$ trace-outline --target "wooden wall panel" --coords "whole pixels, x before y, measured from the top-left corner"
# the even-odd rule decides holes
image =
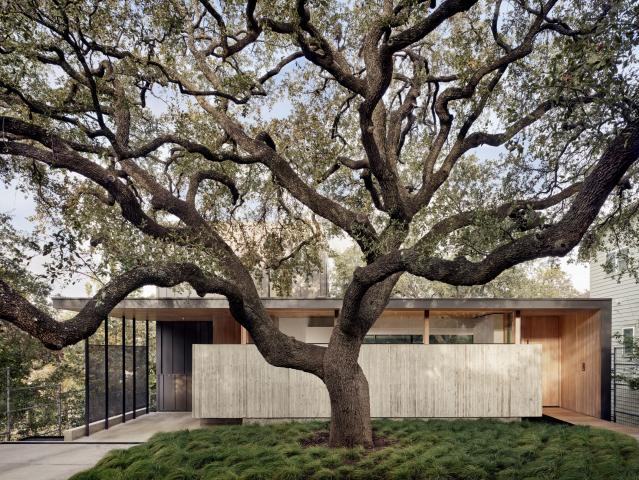
[[[242,340],[241,326],[233,318],[230,313],[225,312],[221,313],[215,313],[213,320],[213,344],[240,344]]]
[[[408,418],[447,417],[490,417],[503,418],[541,416],[541,347],[537,345],[478,344],[474,345],[364,345],[361,350],[359,362],[367,377],[370,389],[372,417]],[[310,374],[294,370],[274,367],[266,363],[253,345],[194,345],[193,380],[193,415],[197,418],[324,418],[330,416],[330,404],[327,391],[321,380]]]
[[[561,354],[561,406],[590,416],[601,417],[601,359],[600,322],[599,313],[595,311],[576,311],[562,316],[560,320]]]
[[[521,326],[521,342],[525,344],[540,344],[542,347],[542,396],[543,406],[560,406],[560,368],[561,364],[560,357],[559,317],[555,316],[523,316]]]

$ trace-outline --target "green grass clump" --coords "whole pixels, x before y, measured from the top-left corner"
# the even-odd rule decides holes
[[[74,475],[73,480],[296,480],[308,479],[325,480],[493,480],[541,479],[546,480],[639,480],[639,445],[634,438],[603,430],[530,421],[511,423],[484,420],[472,421],[373,421],[376,435],[385,437],[389,444],[383,448],[366,451],[362,449],[331,449],[321,446],[302,447],[299,442],[327,429],[325,422],[287,423],[272,425],[220,426],[204,429],[157,434],[145,444],[109,453],[93,469]]]

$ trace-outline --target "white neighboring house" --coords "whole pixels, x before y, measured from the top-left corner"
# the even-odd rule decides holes
[[[639,258],[639,249],[622,248],[605,253],[599,253],[595,261],[590,262],[590,297],[595,298],[612,298],[612,335],[619,334],[626,338],[639,337],[639,285],[633,275],[627,274],[628,256]],[[612,348],[624,346],[623,342],[618,342],[613,338]],[[604,268],[604,264],[612,265],[612,271],[608,274]]]
[[[590,293],[593,298],[603,297],[612,298],[612,307],[611,322],[613,335],[611,349],[613,356],[611,362],[613,371],[611,387],[611,419],[618,423],[635,426],[639,426],[639,391],[631,387],[622,379],[615,381],[614,376],[628,375],[632,377],[636,376],[635,361],[625,356],[632,339],[639,336],[639,285],[633,275],[627,273],[628,257],[639,258],[639,250],[632,248],[622,248],[599,254],[596,259],[590,265]],[[612,270],[607,272],[603,265],[611,266]],[[622,338],[617,341],[614,336],[619,333]]]

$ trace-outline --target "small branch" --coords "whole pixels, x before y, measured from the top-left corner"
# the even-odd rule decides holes
[[[207,180],[213,180],[226,186],[230,192],[233,200],[233,204],[236,204],[240,195],[234,181],[229,176],[222,172],[214,170],[207,170],[205,171],[200,171],[193,175],[190,180],[186,200],[190,204],[194,205],[198,189],[202,181]]]

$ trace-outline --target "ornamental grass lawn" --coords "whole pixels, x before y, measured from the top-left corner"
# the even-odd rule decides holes
[[[597,479],[606,480],[639,479],[639,444],[634,438],[603,430],[530,421],[507,423],[492,421],[385,421],[374,421],[375,434],[386,446],[373,449],[330,449],[317,443],[327,428],[327,423],[291,423],[263,426],[218,426],[205,429],[157,434],[146,444],[111,452],[92,469],[73,476],[73,480],[163,479],[172,480],[201,479],[271,479],[286,480],[309,479],[399,479],[477,480],[486,479],[511,480],[578,480]]]

